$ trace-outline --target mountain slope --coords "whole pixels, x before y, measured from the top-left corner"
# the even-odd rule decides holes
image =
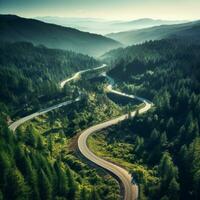
[[[200,28],[200,21],[195,21],[195,22],[173,25],[163,25],[150,28],[148,28],[137,30],[108,34],[107,36],[124,44],[128,45],[140,43],[151,40],[157,40],[167,38],[175,38],[179,37],[183,38],[190,37],[194,40],[199,40]]]
[[[88,56],[67,51],[53,49],[49,49],[44,47],[38,47],[34,46],[30,43],[22,42],[8,44],[10,43],[0,44],[0,102],[7,103],[5,105],[23,108],[27,103],[35,106],[34,102],[42,101],[39,97],[44,97],[56,99],[56,96],[60,89],[58,83],[69,75],[81,70],[95,67],[99,65],[99,62],[92,58]],[[36,103],[37,106],[40,103]]]
[[[199,113],[200,109],[200,44],[191,42],[188,40],[165,39],[165,40],[152,41],[124,49],[119,54],[115,54],[118,59],[118,55],[122,55],[122,59],[115,61],[113,68],[109,73],[112,78],[121,81],[117,83],[122,92],[142,96],[151,100],[155,106],[152,111],[142,116],[138,116],[110,129],[100,133],[95,139],[100,138],[101,144],[108,144],[103,146],[103,151],[107,155],[110,155],[121,163],[130,164],[138,163],[150,170],[153,177],[150,179],[143,170],[139,169],[133,167],[133,176],[135,181],[140,184],[140,192],[146,200],[164,199],[173,200],[185,200],[200,199],[200,192],[199,188],[200,178],[198,175],[200,168],[200,154],[198,153],[200,148],[200,134],[199,130],[200,124],[200,117]],[[138,174],[143,178],[138,179]],[[99,154],[103,152],[98,149]],[[126,134],[122,133],[126,130]]]
[[[0,41],[7,41],[11,42],[22,41],[31,42],[37,45],[41,44],[46,46],[49,48],[54,48],[74,51],[95,56],[101,55],[103,53],[112,49],[121,46],[118,42],[100,35],[83,32],[75,29],[69,28],[64,27],[52,24],[48,24],[37,20],[22,18],[17,16],[9,15],[0,15]]]

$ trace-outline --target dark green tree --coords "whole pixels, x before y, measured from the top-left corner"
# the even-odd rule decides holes
[[[51,200],[52,198],[52,187],[51,183],[50,183],[48,178],[46,174],[45,174],[43,170],[41,170],[39,176],[39,181],[40,197],[42,199]]]
[[[6,182],[5,199],[9,199],[24,200],[28,199],[30,194],[30,189],[25,182],[24,178],[18,169],[15,168],[15,169],[10,168],[8,173],[7,175]]]

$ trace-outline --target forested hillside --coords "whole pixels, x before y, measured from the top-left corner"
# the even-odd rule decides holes
[[[79,104],[74,104],[69,106],[42,116],[24,124],[14,133],[8,130],[6,121],[9,114],[6,109],[1,104],[0,117],[0,172],[1,176],[0,183],[0,199],[13,200],[28,200],[26,199],[35,200],[85,200],[108,200],[119,199],[119,187],[117,182],[109,175],[96,169],[92,169],[75,154],[75,134],[81,130],[87,127],[88,124],[92,124],[106,119],[111,115],[115,116],[120,110],[115,107],[109,100],[102,96],[97,98],[91,94]],[[101,98],[105,99],[102,102]]]
[[[192,21],[194,22],[182,23],[184,24],[166,25],[154,26],[154,27],[128,31],[125,32],[113,33],[106,35],[109,37],[120,42],[125,45],[130,45],[143,43],[147,41],[156,40],[167,39],[172,38],[170,39],[176,38],[181,39],[194,40],[199,43],[200,25],[200,21]]]
[[[42,46],[34,46],[30,43],[21,42],[12,44],[8,43],[1,43],[0,46],[0,94],[1,92],[0,101],[11,107],[19,107],[23,108],[27,104],[34,106],[39,104],[40,98],[49,100],[53,97],[54,99],[59,90],[59,82],[70,75],[80,70],[90,68],[97,67],[99,63],[94,59],[88,56],[83,55],[68,51],[56,50],[46,48]]]
[[[12,109],[22,104],[20,97],[27,96],[26,100],[30,105],[34,104],[36,106],[41,103],[41,98],[36,96],[37,103],[33,101],[34,95],[44,94],[49,95],[53,98],[57,98],[57,92],[53,93],[53,87],[57,88],[60,80],[75,71],[96,66],[98,62],[90,57],[68,52],[57,50],[50,50],[43,47],[35,47],[31,44],[27,43],[17,43],[15,44],[5,44],[1,46],[1,57],[2,83],[2,95],[5,87],[11,96],[15,96],[16,101],[11,100],[6,102],[6,99],[0,99],[5,103],[0,103],[0,172],[1,176],[0,183],[0,199],[12,200],[19,199],[50,200],[54,199],[61,200],[95,200],[111,200],[120,198],[120,192],[118,183],[108,174],[90,167],[78,157],[76,146],[76,134],[90,125],[97,123],[118,115],[122,112],[121,108],[116,105],[107,98],[103,93],[96,95],[97,88],[103,92],[102,85],[97,86],[95,82],[87,82],[86,79],[78,84],[67,85],[64,89],[64,96],[74,95],[74,89],[83,91],[85,94],[80,103],[75,103],[44,115],[24,124],[13,133],[8,128],[9,119]],[[26,80],[24,88],[30,82],[32,90],[25,90],[20,85]],[[44,86],[46,81],[49,81],[49,87]],[[40,90],[40,83],[43,90]],[[18,93],[14,93],[16,89]]]
[[[90,136],[88,145],[94,153],[123,167],[131,173],[133,178],[132,183],[139,185],[139,200],[200,200],[200,194],[200,89],[200,44],[195,40],[200,28],[195,26],[183,36],[193,34],[194,38],[167,39],[147,42],[142,44],[114,50],[105,54],[102,58],[109,66],[110,71],[106,73],[117,81],[114,89],[149,99],[154,105],[149,112],[140,116],[137,111],[144,105],[135,100],[128,102],[128,97],[122,98],[116,94],[108,93],[108,83],[105,77],[97,77],[97,71],[81,75],[79,79],[66,85],[62,90],[59,85],[60,81],[80,70],[101,66],[100,62],[91,57],[69,51],[54,49],[49,49],[41,45],[36,47],[31,43],[24,42],[10,43],[4,42],[0,43],[0,172],[0,199],[17,200],[21,199],[46,200],[120,200],[120,186],[114,178],[98,168],[90,168],[84,160],[77,147],[78,133],[93,125],[116,117],[128,112],[127,120]],[[80,101],[50,112],[25,123],[18,127],[15,133],[8,129],[8,125],[14,120],[20,117],[62,101],[76,98],[80,96]],[[130,112],[136,108],[136,116],[131,119]],[[6,23],[0,26],[8,27]],[[36,23],[31,20],[27,23]]]
[[[140,167],[128,168],[133,174],[133,178],[140,188],[140,199],[164,200],[193,199],[198,200],[200,197],[200,152],[200,134],[199,130],[200,122],[200,55],[200,45],[180,40],[164,40],[160,41],[150,42],[137,46],[130,47],[120,51],[122,54],[121,59],[116,61],[113,65],[114,68],[110,71],[110,75],[120,81],[121,90],[148,98],[153,101],[154,107],[152,111],[142,116],[137,116],[129,120],[111,128],[107,131],[103,133],[105,137],[100,134],[96,134],[95,140],[107,143],[102,150],[100,144],[99,151],[104,151],[111,155],[109,159],[117,158],[121,160],[121,165],[126,162],[146,167],[146,170]],[[127,152],[125,153],[117,153],[116,145],[118,152]],[[116,55],[119,55],[117,50]],[[149,177],[148,173],[152,174]]]
[[[200,0],[182,0],[178,1],[150,0],[101,0],[0,0],[0,200],[200,200],[200,10]]]
[[[54,48],[58,49],[71,50],[76,52],[90,55],[95,56],[99,56],[104,53],[110,50],[121,46],[120,43],[104,36],[80,31],[76,29],[61,26],[53,24],[45,23],[41,21],[37,20],[24,18],[13,15],[0,15],[0,42],[19,42],[23,41],[30,42],[36,45],[40,45],[40,44],[44,45],[49,48]]]

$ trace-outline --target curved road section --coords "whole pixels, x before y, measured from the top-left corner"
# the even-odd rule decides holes
[[[80,101],[80,98],[79,97],[74,100],[71,100],[57,104],[48,108],[44,109],[41,110],[25,117],[21,118],[18,120],[12,123],[9,127],[10,130],[14,131],[22,124],[36,117],[44,114],[48,112],[64,106],[66,106],[74,102]]]
[[[22,124],[36,117],[44,114],[53,110],[60,108],[64,106],[66,106],[72,103],[80,101],[80,97],[79,97],[74,100],[71,100],[60,103],[45,109],[43,109],[39,111],[25,117],[21,118],[20,119],[16,121],[11,124],[10,123],[9,129],[13,131],[14,131]],[[103,64],[102,66],[85,70],[80,71],[76,73],[71,77],[65,80],[60,83],[60,88],[63,88],[65,84],[71,81],[78,79],[80,75],[86,72],[101,69],[107,67],[107,65]]]
[[[129,172],[122,168],[101,158],[97,156],[93,153],[90,150],[87,145],[87,140],[90,135],[100,130],[119,123],[120,122],[128,118],[128,113],[117,118],[108,121],[91,127],[82,132],[78,139],[78,147],[82,155],[83,155],[89,160],[113,174],[120,180],[123,186],[124,192],[124,200],[136,200],[138,197],[138,189],[137,185],[133,185],[132,182],[132,177],[130,173],[129,175]],[[105,76],[108,80],[110,84],[108,85],[107,89],[111,92],[119,95],[124,96],[131,98],[135,98],[142,102],[145,106],[137,111],[139,112],[137,113],[141,114],[148,111],[153,105],[151,102],[143,98],[138,97],[133,95],[129,95],[115,90],[113,89],[114,81],[111,77],[107,76],[105,72],[102,76]],[[136,115],[136,111],[130,113],[132,117]]]
[[[77,80],[83,73],[96,70],[106,68],[107,66],[108,65],[104,64],[99,67],[89,69],[78,71],[80,72],[75,73],[72,77],[62,81],[60,84],[60,88],[63,88],[65,84],[73,80]]]
[[[128,118],[128,114],[126,114],[119,117],[97,125],[95,125],[89,128],[82,132],[78,139],[78,147],[83,156],[84,156],[89,160],[96,164],[105,169],[116,176],[121,182],[123,186],[124,190],[124,200],[133,200],[137,199],[138,195],[138,189],[137,185],[133,185],[131,182],[132,178],[130,173],[124,169],[99,157],[98,157],[90,151],[87,145],[87,140],[90,135],[95,132],[113,125],[117,124],[122,121]],[[55,105],[45,109],[43,109],[37,112],[22,118],[12,123],[9,127],[10,130],[15,131],[19,126],[27,121],[44,114],[48,112],[70,104],[76,102],[80,101],[80,97],[79,97],[74,100],[71,100],[61,103]],[[104,76],[108,79],[109,83],[107,87],[108,90],[113,93],[131,98],[135,98],[139,100],[144,103],[145,106],[138,111],[139,115],[147,111],[151,108],[153,104],[149,101],[143,98],[128,94],[117,91],[113,89],[114,81],[111,77],[107,76],[105,72],[103,75]],[[84,70],[78,72],[71,77],[65,80],[60,83],[60,88],[63,88],[65,84],[73,80],[75,80],[79,78],[81,74],[82,74],[89,71],[101,69],[107,67],[107,66],[108,65],[104,64],[101,66],[96,68]],[[131,116],[135,116],[136,112],[136,111],[132,112],[131,111]]]

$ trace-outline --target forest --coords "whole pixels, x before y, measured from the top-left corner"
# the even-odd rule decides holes
[[[107,81],[102,77],[87,76],[74,83],[65,86],[62,91],[59,87],[59,82],[77,71],[98,66],[101,62],[91,57],[67,51],[49,49],[43,46],[34,46],[29,43],[22,42],[13,44],[5,43],[0,45],[0,173],[2,177],[0,181],[0,199],[33,199],[38,200],[43,199],[96,200],[120,200],[120,191],[119,186],[115,179],[98,168],[91,168],[79,155],[75,144],[78,133],[90,126],[118,116],[137,108],[138,101],[127,102],[127,99],[120,99],[106,92]],[[173,39],[169,40],[152,41],[122,49],[118,49],[103,55],[103,62],[107,62],[112,69],[107,73],[117,81],[117,90],[144,97],[152,101],[154,106],[148,113],[136,116],[100,132],[94,134],[88,141],[91,150],[97,154],[125,167],[132,175],[134,181],[139,187],[139,200],[176,200],[193,199],[198,200],[200,196],[200,137],[199,133],[200,119],[200,45],[193,42]],[[49,101],[56,101],[73,98],[76,91],[80,91],[82,95],[81,102],[71,105],[36,118],[20,126],[14,135],[8,128],[9,119],[19,117],[19,113],[25,115],[48,105]],[[16,109],[20,106],[20,110]]]
[[[114,68],[108,73],[113,77],[117,79],[121,85],[120,89],[129,93],[137,94],[150,99],[154,104],[154,108],[149,112],[141,116],[136,115],[135,117],[110,128],[102,133],[96,134],[92,138],[93,143],[100,144],[98,149],[95,152],[110,155],[109,159],[116,163],[120,161],[120,165],[130,166],[126,163],[130,163],[145,167],[145,171],[142,167],[128,167],[129,171],[133,174],[134,181],[139,185],[140,191],[140,199],[159,200],[194,199],[196,200],[200,198],[200,134],[199,130],[200,122],[200,68],[200,46],[186,41],[178,40],[163,40],[158,41],[145,43],[141,45],[130,47],[124,50],[117,50],[111,53],[114,55],[121,52],[121,58],[111,62]]]
[[[98,0],[0,0],[0,200],[200,200],[200,11],[200,0],[180,0],[176,1],[152,0]]]
[[[99,200],[103,199],[107,200],[120,199],[120,193],[119,186],[115,179],[106,173],[98,169],[90,168],[82,159],[78,153],[74,142],[77,133],[91,125],[122,114],[123,110],[109,99],[103,92],[103,85],[101,79],[79,80],[75,85],[77,88],[85,93],[80,103],[64,107],[60,110],[53,111],[24,124],[18,128],[14,135],[7,127],[7,119],[9,115],[9,110],[3,103],[1,108],[0,153],[0,172],[2,175],[0,182],[0,199],[50,199],[91,200],[95,199]],[[70,91],[72,86],[67,86],[65,90]],[[96,95],[96,91],[101,93]],[[10,190],[14,191],[11,194]]]
[[[0,51],[0,71],[1,76],[0,93],[1,93],[0,100],[1,103],[0,110],[0,173],[2,177],[0,181],[0,199],[71,199],[92,199],[112,199],[113,194],[117,196],[120,195],[111,191],[114,189],[119,192],[118,185],[115,180],[106,174],[103,174],[90,168],[78,158],[75,157],[73,152],[60,152],[63,148],[70,149],[67,145],[72,138],[80,129],[86,126],[83,120],[88,120],[92,123],[91,119],[92,115],[91,111],[99,100],[99,98],[92,104],[83,100],[81,106],[72,105],[70,111],[67,106],[65,111],[52,112],[38,119],[39,126],[44,122],[44,136],[37,128],[37,120],[24,125],[14,134],[8,128],[8,123],[11,116],[18,117],[19,113],[25,115],[36,110],[40,109],[40,106],[48,106],[51,99],[60,101],[61,97],[65,99],[74,97],[74,93],[77,88],[73,86],[68,86],[61,90],[59,84],[60,81],[77,71],[98,66],[99,62],[88,56],[66,51],[49,49],[42,46],[34,46],[29,43],[22,42],[11,44],[7,43],[1,44]],[[86,111],[82,114],[84,107],[90,105],[90,110]],[[56,129],[56,123],[59,122],[62,126]],[[102,112],[102,119],[107,116]],[[82,118],[85,114],[89,119]],[[67,120],[66,115],[72,120]],[[108,189],[106,185],[111,185]],[[16,109],[20,106],[20,110]],[[87,113],[91,114],[88,117]],[[79,114],[82,117],[78,118]]]
[[[75,72],[84,69],[96,67],[98,65],[98,61],[88,56],[68,51],[59,50],[53,49],[49,49],[43,46],[34,46],[30,43],[22,42],[16,43],[0,43],[0,94],[1,92],[0,100],[2,103],[6,103],[11,110],[12,114],[15,114],[16,108],[21,107],[21,111],[23,108],[26,110],[31,107],[38,109],[38,106],[43,103],[46,103],[56,97],[66,96],[66,93],[63,94],[63,91],[60,91],[59,82]]]

